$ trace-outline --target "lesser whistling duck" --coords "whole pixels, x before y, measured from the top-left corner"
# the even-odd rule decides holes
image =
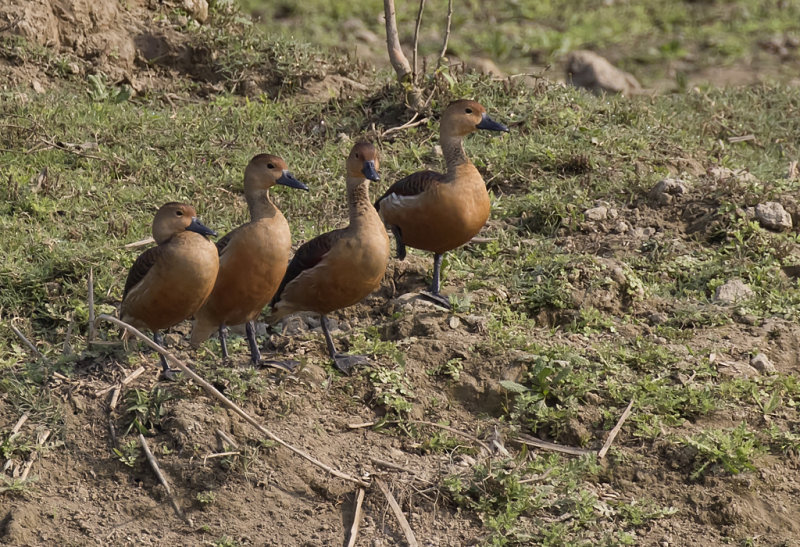
[[[204,303],[213,289],[219,266],[218,254],[215,246],[206,236],[217,234],[198,221],[195,209],[191,205],[171,202],[162,206],[155,215],[152,226],[153,238],[158,245],[145,251],[136,259],[127,276],[120,312],[120,319],[137,328],[151,329],[155,343],[163,345],[159,331],[167,329],[192,316]],[[162,354],[161,363],[165,376],[173,372]]]
[[[246,333],[253,365],[260,365],[261,357],[255,335],[254,320],[273,297],[286,271],[291,248],[291,237],[288,223],[282,213],[270,200],[268,189],[277,184],[308,191],[307,186],[295,178],[282,158],[267,154],[261,154],[252,158],[245,170],[244,181],[244,191],[250,214],[251,221],[238,227],[219,240],[216,245],[219,252],[219,271],[213,291],[204,306],[196,313],[190,343],[196,347],[208,338],[214,330],[219,329],[223,358],[228,357],[225,335],[225,326],[246,323]]]
[[[366,362],[365,357],[341,354],[336,351],[330,332],[326,315],[335,310],[355,304],[379,287],[387,266],[389,255],[389,241],[384,225],[370,202],[368,194],[369,181],[377,181],[379,162],[376,148],[371,143],[361,142],[354,146],[346,161],[346,181],[349,209],[349,226],[322,234],[302,245],[295,254],[272,302],[272,314],[268,320],[273,324],[286,315],[302,311],[311,311],[319,314],[328,351],[337,368],[347,374],[354,365]]]
[[[434,252],[433,278],[429,293],[422,293],[427,298],[449,310],[450,306],[448,299],[440,294],[440,269],[443,254],[468,242],[478,233],[488,219],[490,211],[490,200],[485,183],[479,172],[466,155],[463,145],[463,138],[479,129],[508,132],[508,127],[491,119],[482,105],[472,100],[459,100],[450,104],[442,116],[440,124],[440,142],[446,164],[446,173],[427,170],[414,173],[394,183],[375,203],[376,208],[395,236],[398,259],[405,259],[406,246]]]

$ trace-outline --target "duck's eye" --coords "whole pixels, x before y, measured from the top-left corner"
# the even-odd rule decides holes
[[[183,212],[179,210],[177,211],[176,212],[176,216],[183,216]]]
[[[466,108],[465,112],[468,114],[470,114],[474,111],[470,108]]]
[[[274,164],[270,163],[267,164],[268,169],[273,169],[275,168]]]
[[[355,155],[356,159],[360,159],[360,157],[359,153],[356,153]]]

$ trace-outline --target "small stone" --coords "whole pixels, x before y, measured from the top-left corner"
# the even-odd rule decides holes
[[[608,211],[607,207],[603,206],[599,206],[593,208],[587,209],[584,213],[584,215],[587,220],[598,221],[605,220],[608,216]]]
[[[630,225],[625,221],[624,220],[620,220],[614,227],[612,231],[619,234],[623,234],[627,233],[630,229]]]
[[[752,297],[754,292],[749,286],[739,279],[733,279],[716,288],[714,299],[716,301],[725,304],[732,304]]]
[[[461,323],[458,317],[454,316],[453,316],[448,320],[448,324],[450,328],[455,330],[459,327]]]
[[[338,138],[339,142],[346,143],[350,141],[351,140],[349,135],[343,132],[337,135],[337,140]]]
[[[634,76],[615,67],[605,58],[591,51],[585,50],[579,50],[571,53],[567,61],[566,80],[576,87],[586,88],[596,94],[604,92],[619,93],[625,95],[635,94],[641,92],[641,86]]]
[[[685,184],[679,179],[666,178],[660,181],[652,188],[648,194],[648,196],[651,200],[660,205],[667,205],[671,203],[680,196],[686,193],[687,189]]]
[[[773,374],[777,372],[777,370],[775,366],[769,358],[763,353],[759,353],[752,357],[750,361],[751,366],[763,374]]]
[[[666,314],[659,312],[653,312],[648,318],[649,324],[656,326],[664,323],[668,320],[668,316]]]
[[[713,178],[719,180],[733,179],[740,182],[755,182],[756,180],[755,176],[743,169],[732,169],[725,167],[714,167],[708,170],[708,174]]]
[[[436,156],[440,157],[444,156],[443,155],[442,147],[440,145],[436,145],[433,147],[433,151]]]
[[[31,83],[33,89],[36,93],[41,94],[45,92],[44,88],[41,83],[37,80],[33,80]]]
[[[746,363],[738,362],[729,362],[719,361],[717,364],[717,368],[720,373],[726,376],[733,377],[741,377],[746,378],[755,377],[759,375],[758,371],[752,366]]]
[[[786,231],[791,229],[793,225],[791,216],[783,207],[779,202],[766,202],[762,204],[758,204],[755,208],[755,217],[765,228],[777,231]]]
[[[306,363],[303,367],[297,374],[298,377],[314,385],[320,385],[327,379],[328,375],[324,368],[311,363]]]
[[[69,72],[69,73],[77,75],[81,74],[82,72],[81,68],[79,64],[75,62],[74,62],[67,64],[67,68]]]
[[[207,21],[208,17],[208,10],[209,8],[207,0],[184,0],[184,7],[198,22],[203,23]]]

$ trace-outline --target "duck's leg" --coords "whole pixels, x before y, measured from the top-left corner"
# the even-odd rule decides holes
[[[440,294],[440,272],[443,254],[436,253],[434,256],[434,260],[433,279],[429,291],[421,293],[423,297],[440,306],[448,310],[453,309],[448,298]]]
[[[228,352],[227,347],[226,333],[227,329],[224,324],[219,326],[219,337],[221,346],[222,356],[223,360],[227,360],[229,356]]]
[[[246,336],[247,338],[251,356],[251,364],[258,366],[261,361],[261,354],[257,343],[255,331],[255,326],[253,321],[248,321],[246,324]]]
[[[179,370],[170,368],[164,355],[159,352],[160,359],[160,363],[162,367],[162,376],[166,379],[170,380],[174,380]],[[159,331],[153,331],[153,341],[160,346],[164,348],[164,342],[162,337]]]
[[[333,360],[336,367],[342,372],[349,375],[354,366],[369,364],[370,361],[365,356],[341,354],[337,352],[330,332],[327,317],[324,315],[320,315],[320,319],[322,328],[329,354]]]
[[[261,354],[257,344],[256,335],[256,330],[254,321],[249,321],[246,325],[246,332],[251,353],[251,363],[255,366],[264,366],[290,372],[294,371],[300,363],[294,360],[261,360]]]
[[[404,260],[406,256],[406,248],[403,240],[402,233],[400,227],[395,225],[391,225],[390,227],[395,239],[396,243],[396,258],[400,260]]]

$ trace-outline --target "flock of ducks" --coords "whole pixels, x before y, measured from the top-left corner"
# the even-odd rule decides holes
[[[269,198],[269,189],[277,184],[308,191],[307,186],[295,178],[282,158],[267,154],[256,155],[245,169],[244,190],[251,220],[227,234],[214,244],[207,238],[217,234],[199,222],[194,207],[173,201],[162,206],[155,215],[151,231],[157,245],[141,254],[128,272],[119,318],[135,327],[152,330],[155,343],[162,344],[160,332],[194,316],[191,343],[196,348],[218,330],[224,359],[228,357],[225,326],[245,324],[252,364],[262,364],[254,322],[265,307],[270,306],[269,325],[297,311],[318,313],[329,354],[337,368],[346,373],[366,361],[365,357],[338,353],[331,335],[326,315],[356,303],[380,287],[391,253],[386,225],[396,238],[397,258],[404,259],[407,246],[434,253],[433,279],[429,292],[422,295],[449,310],[449,302],[440,292],[440,268],[443,254],[468,242],[484,225],[490,214],[490,200],[483,178],[464,152],[463,139],[477,130],[508,131],[507,127],[491,119],[482,105],[469,99],[452,102],[440,118],[440,140],[447,172],[419,171],[396,182],[373,204],[369,198],[369,183],[379,181],[379,159],[377,149],[367,141],[355,144],[346,160],[346,183],[350,225],[318,236],[299,247],[290,261],[291,237],[288,222]],[[173,374],[162,354],[161,363],[165,376]],[[294,362],[269,362],[289,368]]]

